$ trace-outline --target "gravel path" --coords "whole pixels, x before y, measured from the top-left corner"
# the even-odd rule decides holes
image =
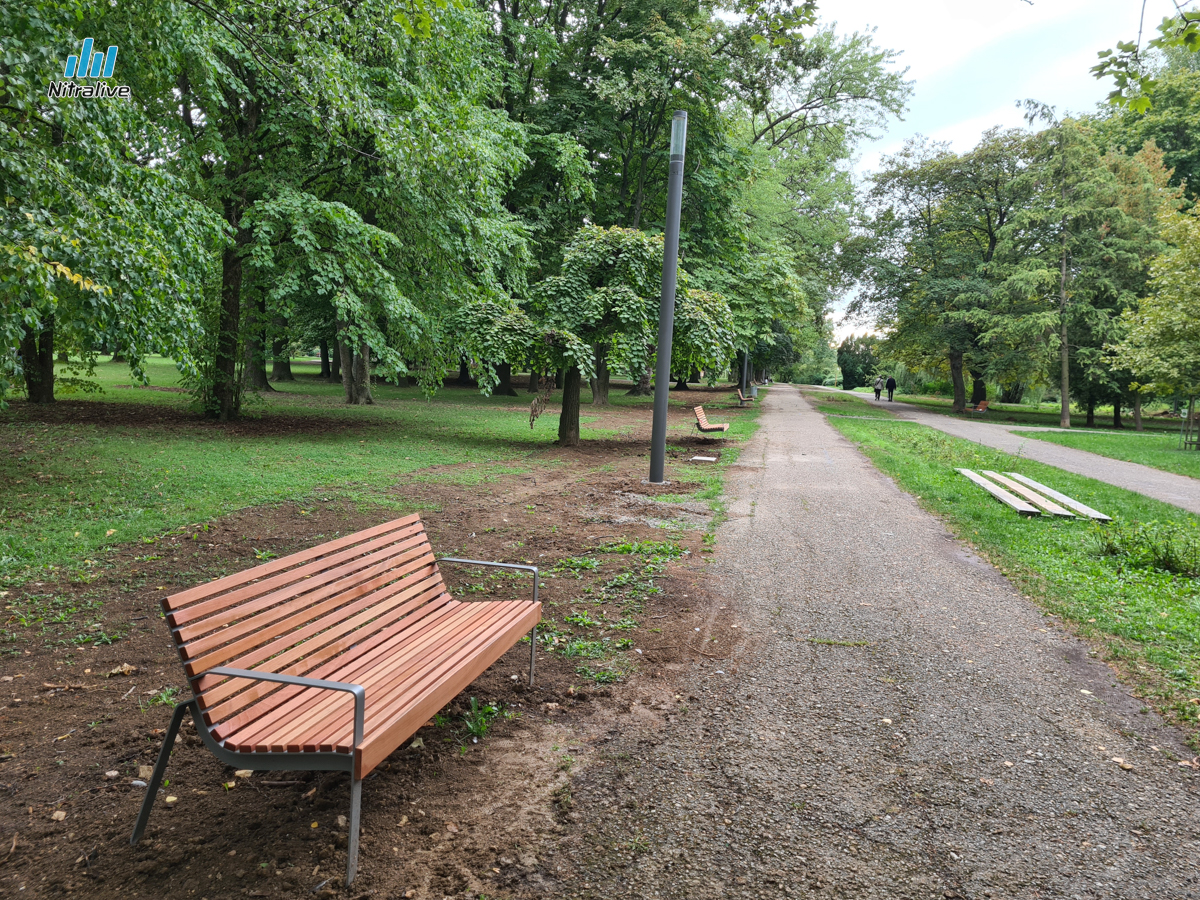
[[[962,550],[938,522],[876,470],[789,386],[775,386],[765,401],[762,428],[730,478],[731,518],[721,529],[713,574],[746,635],[730,661],[699,656],[683,679],[682,699],[647,726],[618,727],[601,736],[593,762],[574,779],[571,825],[545,857],[550,870],[574,875],[553,887],[555,896],[666,898],[773,897],[912,898],[1200,898],[1198,780],[1157,749],[1189,755],[1176,734],[1114,682],[1111,672],[991,568]]]
[[[1200,515],[1200,480],[1125,461],[1118,460],[1081,450],[1021,436],[1021,432],[1054,430],[979,420],[971,420],[933,412],[899,401],[892,403],[880,402],[900,418],[915,421],[946,433],[1114,485],[1176,506]],[[863,394],[854,393],[856,397],[863,400]]]

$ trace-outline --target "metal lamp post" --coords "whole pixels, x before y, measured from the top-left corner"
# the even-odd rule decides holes
[[[672,121],[671,132],[669,177],[666,210],[666,226],[657,352],[649,483],[664,484],[665,450],[673,332],[673,322],[676,288],[684,156],[686,143],[687,111],[675,111]]]

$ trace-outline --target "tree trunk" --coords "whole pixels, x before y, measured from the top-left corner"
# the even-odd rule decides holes
[[[527,391],[528,393],[533,394],[538,393],[539,383],[541,376],[540,372],[530,370]]]
[[[338,383],[342,381],[342,372],[340,346],[340,342],[336,341],[331,349],[329,379],[330,383]]]
[[[21,342],[21,360],[29,403],[54,403],[54,357],[53,350],[55,323],[53,314],[46,316],[41,332],[36,332],[26,329]]]
[[[609,350],[607,346],[596,347],[594,351],[596,370],[596,377],[591,380],[592,395],[592,405],[609,406],[609,393],[611,373],[607,364],[607,358]]]
[[[1069,352],[1067,317],[1067,243],[1066,220],[1064,215],[1062,222],[1062,242],[1060,276],[1060,362],[1061,366],[1060,427],[1071,428],[1070,413]]]
[[[471,377],[468,365],[465,359],[460,360],[460,367],[456,382],[459,386],[469,387],[473,387],[477,386],[477,382]]]
[[[672,389],[675,390],[690,390],[686,377],[680,375],[677,379],[675,384]]]
[[[952,412],[962,413],[966,411],[966,400],[965,385],[963,375],[963,353],[959,351],[950,351],[949,360],[953,392]]]
[[[1121,401],[1119,399],[1114,402],[1113,429],[1124,429],[1121,412]]]
[[[60,351],[56,356],[56,362],[60,364],[65,364],[69,363],[69,354],[65,351]]]
[[[647,368],[641,374],[637,382],[626,394],[630,396],[649,396],[651,393],[651,380],[652,374],[651,370]]]
[[[296,380],[292,371],[288,351],[288,342],[286,336],[286,322],[282,316],[276,316],[273,323],[278,335],[273,341],[272,350],[272,369],[271,380],[292,382]]]
[[[265,358],[266,350],[266,327],[265,298],[260,294],[251,307],[247,319],[247,339],[245,345],[245,354],[243,377],[245,389],[263,392],[269,392],[274,390],[268,381]]]
[[[559,446],[568,447],[578,446],[580,439],[580,408],[581,376],[580,371],[577,367],[573,366],[566,371],[563,381],[562,409],[559,422],[558,441]]]
[[[357,352],[349,341],[343,339],[338,342],[345,402],[350,405],[372,404],[373,400],[370,391],[369,358],[369,348],[364,340],[360,343]],[[339,333],[344,334],[344,329],[339,322]]]
[[[517,392],[513,387],[511,381],[511,364],[507,362],[499,364],[496,368],[496,372],[498,379],[497,385],[493,391],[493,395],[510,396],[517,396]]]
[[[328,379],[331,373],[330,364],[330,355],[328,342],[324,339],[319,340],[319,347],[321,363],[320,378]]]
[[[214,362],[214,375],[213,394],[216,409],[211,410],[222,422],[236,418],[240,410],[241,391],[237,375],[240,321],[241,317],[240,296],[242,281],[242,269],[241,248],[251,240],[248,230],[239,228],[234,244],[225,248],[222,259],[221,313],[218,327],[217,346]],[[226,212],[227,221],[233,221],[231,214]]]
[[[1002,388],[1000,402],[1005,403],[1017,404],[1021,403],[1026,386],[1021,382],[1015,382]]]
[[[1140,393],[1135,393],[1133,401],[1133,411],[1135,430],[1139,432],[1143,431],[1144,427],[1142,421],[1142,397]]]
[[[1093,398],[1089,397],[1086,403],[1086,418],[1085,423],[1086,427],[1095,427],[1095,401]]]
[[[358,351],[355,357],[354,378],[356,395],[355,404],[363,404],[370,405],[374,403],[370,390],[370,349],[365,340],[360,343]]]
[[[554,379],[554,388],[559,389],[563,388],[566,374],[566,370],[560,369],[556,371]]]

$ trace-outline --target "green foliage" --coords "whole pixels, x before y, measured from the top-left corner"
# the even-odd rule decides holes
[[[1113,346],[1112,357],[1115,364],[1134,373],[1143,388],[1163,394],[1180,393],[1191,396],[1200,393],[1200,281],[1196,278],[1200,267],[1200,208],[1194,207],[1190,213],[1168,212],[1164,217],[1163,236],[1170,246],[1151,266],[1153,293],[1143,299],[1137,308],[1125,311],[1122,318],[1126,334]]]
[[[502,711],[501,706],[494,704],[480,704],[474,696],[469,699],[469,709],[462,717],[468,734],[477,739],[485,736],[492,722]]]
[[[870,382],[875,373],[878,363],[875,353],[875,341],[867,335],[857,337],[851,335],[844,339],[837,349],[837,363],[842,375],[842,386],[844,390],[853,390]]]
[[[1166,522],[1150,521],[1129,523],[1119,522],[1109,526],[1095,526],[1093,536],[1100,553],[1112,557],[1119,557],[1120,561],[1135,567],[1150,568],[1194,578],[1200,577],[1200,522]]]

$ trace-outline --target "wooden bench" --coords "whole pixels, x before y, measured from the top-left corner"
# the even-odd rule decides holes
[[[730,426],[728,423],[710,423],[702,406],[698,406],[693,409],[696,417],[696,426],[698,430],[705,433],[714,432],[724,432],[728,430]]]
[[[529,681],[533,683],[537,624],[540,614],[537,567],[449,558],[436,559],[419,515],[410,515],[167,597],[162,604],[193,695],[175,707],[130,843],[136,845],[144,831],[185,713],[190,712],[200,738],[221,762],[239,769],[347,771],[351,777],[347,884],[356,874],[362,779],[525,635],[531,634]],[[463,601],[451,597],[438,569],[446,562],[525,570],[533,575],[531,600]]]
[[[737,389],[737,394],[739,402],[739,406],[744,406],[748,403],[752,403],[755,398],[753,397],[748,397],[743,394],[739,386]]]
[[[990,402],[989,400],[985,400],[980,402],[977,406],[970,408],[973,413],[983,413],[987,411]]]

